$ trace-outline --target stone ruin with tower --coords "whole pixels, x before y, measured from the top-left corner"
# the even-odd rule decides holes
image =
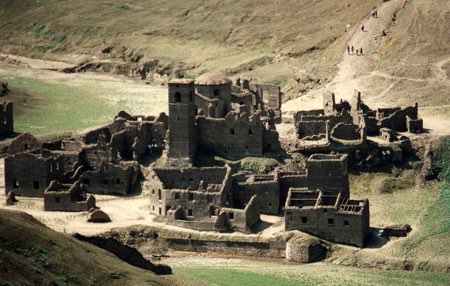
[[[122,111],[116,116],[111,124],[87,132],[80,138],[67,138],[44,143],[28,133],[21,134],[11,142],[5,162],[5,192],[19,196],[44,198],[44,209],[48,211],[86,211],[95,209],[95,195],[128,195],[141,186],[143,167],[149,173],[144,180],[148,190],[150,212],[172,225],[202,231],[256,233],[262,215],[284,216],[284,229],[302,231],[327,240],[363,247],[369,232],[370,216],[368,200],[351,199],[348,176],[348,163],[357,160],[367,162],[376,151],[384,162],[401,161],[410,151],[410,141],[402,132],[419,133],[423,128],[417,105],[404,108],[386,108],[373,110],[363,103],[360,92],[356,92],[351,101],[336,103],[334,94],[324,95],[324,109],[297,112],[294,117],[296,135],[286,144],[280,140],[276,125],[282,121],[281,112],[282,94],[278,86],[253,84],[246,80],[233,82],[221,74],[207,73],[195,79],[174,79],[168,83],[168,115],[162,113],[157,116],[134,116]],[[305,165],[292,170],[280,168],[266,172],[237,171],[227,164],[204,167],[196,166],[199,154],[206,153],[232,160],[248,157],[271,157],[298,151],[306,156]],[[148,157],[159,158],[147,168],[142,166]],[[383,143],[370,143],[370,136],[377,136]]]

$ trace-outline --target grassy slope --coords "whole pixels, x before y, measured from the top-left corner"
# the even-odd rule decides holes
[[[0,81],[7,81],[11,89],[10,94],[1,99],[14,101],[15,123],[15,132],[30,132],[36,135],[49,135],[53,136],[71,132],[77,132],[109,123],[120,110],[125,110],[133,114],[152,114],[157,115],[167,109],[167,90],[142,84],[143,83],[117,77],[87,74],[65,74],[49,71],[37,71],[9,66],[1,66],[0,71]]]
[[[450,139],[437,140],[434,152],[439,154],[434,163],[442,170],[440,174],[440,181],[430,181],[423,187],[415,188],[415,179],[416,173],[412,170],[401,171],[395,168],[391,173],[367,173],[350,176],[352,194],[361,198],[365,197],[369,198],[371,205],[371,227],[381,227],[387,225],[409,223],[413,229],[412,233],[405,239],[395,239],[387,246],[376,250],[366,249],[355,254],[359,259],[355,260],[353,256],[347,260],[350,265],[358,260],[370,265],[374,265],[371,259],[391,261],[401,267],[403,261],[413,261],[414,269],[446,271],[450,264],[450,193],[448,182],[450,178],[448,170],[450,162]],[[339,260],[351,251],[342,248],[336,254],[334,260]],[[388,263],[385,268],[389,268]]]
[[[28,0],[21,1],[1,0],[0,25],[2,32],[0,36],[1,51],[38,57],[63,59],[74,61],[93,56],[102,57],[101,50],[106,46],[114,47],[113,52],[107,59],[121,62],[119,56],[122,50],[129,54],[137,54],[144,57],[141,62],[160,60],[164,66],[187,69],[189,74],[197,74],[205,70],[219,70],[259,77],[266,82],[284,82],[291,86],[300,69],[325,78],[340,59],[345,42],[345,28],[347,24],[353,25],[361,20],[379,0],[350,0],[343,2],[339,0],[319,1],[300,0],[274,1],[230,0],[154,1],[134,0],[125,2],[111,1],[67,1],[45,0],[39,2]]]
[[[29,215],[22,212],[0,210],[0,280],[3,285],[49,285],[50,281],[61,285],[173,285],[173,281],[159,277],[151,272],[140,269],[127,264],[108,252],[54,231],[46,227]]]
[[[192,285],[196,285],[194,281],[202,285],[215,285],[219,286],[232,285],[258,285],[263,286],[278,285],[282,286],[307,285],[446,285],[450,278],[450,274],[442,273],[413,272],[395,271],[386,271],[370,269],[360,269],[352,267],[329,265],[321,263],[300,265],[296,264],[286,264],[271,262],[248,260],[239,260],[211,259],[198,257],[189,259],[190,263],[178,263],[173,267],[175,275],[180,281],[193,280]]]

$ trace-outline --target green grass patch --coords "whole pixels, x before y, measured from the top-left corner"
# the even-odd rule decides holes
[[[421,244],[429,239],[442,237],[447,246],[450,244],[450,139],[447,139],[439,152],[434,164],[440,171],[438,177],[441,182],[440,189],[440,194],[434,203],[426,212],[423,218],[423,230],[418,238],[414,240],[412,244],[408,246],[407,250],[411,251],[418,247]],[[446,252],[450,253],[448,247]]]
[[[129,5],[125,4],[121,4],[120,6],[119,4],[119,8],[123,10],[127,10],[126,11],[130,10],[130,9]]]
[[[185,269],[182,273],[191,279],[193,279],[206,284],[204,285],[209,285],[224,286],[233,285],[248,286],[252,285],[265,286],[271,286],[275,285],[280,286],[290,286],[313,285],[317,285],[318,281],[311,277],[306,277],[293,279],[289,279],[284,277],[279,277],[273,274],[257,273],[225,268],[212,269],[208,268],[191,268],[189,269]]]
[[[10,85],[26,90],[30,92],[29,96],[34,98],[25,99],[14,106],[16,114],[15,119],[15,130],[18,132],[30,132],[36,135],[63,134],[68,131],[75,132],[110,122],[113,117],[119,108],[96,94],[93,90],[82,87],[75,87],[58,83],[50,83],[34,79],[18,77],[8,78],[0,76],[0,81],[8,81]],[[28,102],[33,102],[33,104],[28,104]]]

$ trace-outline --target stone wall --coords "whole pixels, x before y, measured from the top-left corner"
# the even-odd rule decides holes
[[[308,189],[313,190],[319,189],[326,193],[336,194],[341,193],[343,197],[348,198],[349,196],[348,165],[348,154],[342,154],[331,155],[323,154],[313,154],[308,158],[306,163],[308,175]]]
[[[19,153],[5,158],[5,188],[6,194],[11,191],[14,191],[18,196],[35,197],[43,197],[44,192],[52,180],[61,180],[64,176],[62,167],[64,163],[61,156],[53,157],[43,153]]]
[[[214,152],[215,154],[229,158],[239,158],[249,156],[260,156],[263,154],[264,142],[264,128],[260,119],[256,114],[249,117],[246,113],[238,114],[231,112],[223,119],[217,119],[201,117],[197,118],[198,140],[198,148],[204,150]]]
[[[81,181],[83,185],[89,193],[102,194],[112,194],[125,195],[131,193],[135,186],[139,173],[139,164],[136,162],[122,162],[119,164],[110,163],[103,159],[102,161],[96,170],[87,171],[81,175]]]
[[[247,202],[249,202],[252,197],[256,195],[260,203],[260,207],[261,213],[266,214],[270,214],[275,215],[279,213],[280,205],[280,186],[278,176],[277,174],[272,180],[267,180],[248,182],[235,182],[233,189],[233,205],[236,207],[244,207]]]
[[[84,190],[83,191],[79,182],[72,185],[66,185],[60,184],[53,180],[44,193],[44,211],[65,211],[72,212],[89,211],[90,209],[95,207],[95,199],[92,195],[86,196]]]
[[[8,154],[15,154],[32,150],[40,149],[42,144],[41,143],[38,139],[31,134],[27,132],[20,135],[11,141],[11,142],[8,149]]]
[[[13,107],[13,103],[11,102],[4,102],[0,104],[0,136],[5,136],[12,135],[14,132],[14,124]]]

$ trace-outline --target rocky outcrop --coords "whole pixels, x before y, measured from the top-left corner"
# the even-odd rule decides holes
[[[172,270],[169,266],[160,264],[156,265],[144,258],[140,252],[134,248],[123,244],[111,237],[107,238],[99,237],[88,237],[77,233],[73,236],[79,240],[87,242],[106,250],[112,253],[122,260],[134,266],[144,269],[149,270],[157,274],[162,275],[172,274]]]

